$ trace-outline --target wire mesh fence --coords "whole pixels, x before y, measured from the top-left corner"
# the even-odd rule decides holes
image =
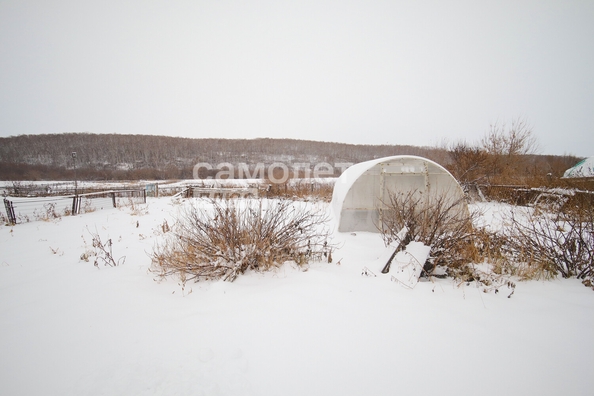
[[[146,191],[144,190],[119,190],[66,196],[52,197],[36,197],[32,198],[12,197],[8,197],[4,199],[4,203],[6,215],[6,221],[11,224],[17,224],[35,221],[47,221],[60,218],[66,216],[87,213],[109,208],[113,208],[146,203]]]

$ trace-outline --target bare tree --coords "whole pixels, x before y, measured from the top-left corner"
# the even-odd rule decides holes
[[[536,137],[534,136],[532,128],[525,119],[520,118],[512,120],[510,127],[503,123],[496,122],[490,126],[490,130],[487,134],[481,141],[483,147],[489,154],[496,155],[511,156],[535,154],[539,151],[539,146]]]
[[[491,125],[490,130],[481,141],[482,148],[489,154],[489,161],[487,167],[489,180],[494,183],[515,183],[523,181],[520,175],[530,173],[526,170],[527,164],[527,159],[529,155],[536,154],[539,150],[539,145],[531,127],[525,119],[521,118],[513,119],[509,127],[504,123],[497,122]]]
[[[466,185],[480,182],[486,177],[488,170],[489,155],[485,149],[477,146],[470,146],[465,140],[451,145],[448,149],[448,153],[451,161],[448,167],[454,176],[462,185]]]

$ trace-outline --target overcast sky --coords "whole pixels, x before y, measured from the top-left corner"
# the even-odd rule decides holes
[[[461,140],[478,141],[494,122],[505,123],[521,116],[531,125],[544,154],[594,155],[594,0],[525,1],[521,0],[473,1],[344,1],[226,1],[172,0],[166,1],[0,0],[0,136],[69,132],[84,132],[232,138],[283,137],[352,143],[430,145]]]

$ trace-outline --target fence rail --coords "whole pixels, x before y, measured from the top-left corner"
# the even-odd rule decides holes
[[[253,198],[258,197],[259,193],[258,188],[240,187],[241,188],[225,187],[191,187],[187,189],[186,197],[200,197],[221,198],[225,199],[232,198]]]
[[[482,200],[489,199],[523,206],[532,205],[538,205],[542,203],[548,203],[560,209],[565,207],[585,204],[594,205],[594,192],[574,189],[564,189],[530,188],[526,186],[500,185],[474,185]]]
[[[113,208],[138,204],[146,203],[146,192],[143,188],[142,190],[115,190],[69,196],[51,197],[23,198],[12,198],[8,197],[4,199],[4,204],[8,222],[13,225],[26,222],[41,220],[50,220],[59,218],[65,215],[75,215],[90,212],[107,208]]]

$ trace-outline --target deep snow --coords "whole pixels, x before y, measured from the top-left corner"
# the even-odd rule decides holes
[[[594,293],[576,280],[519,282],[510,299],[511,289],[485,293],[475,285],[457,284],[449,278],[419,283],[411,291],[380,273],[386,249],[377,233],[336,234],[334,241],[339,247],[332,263],[313,263],[305,271],[288,263],[273,273],[248,273],[232,283],[210,282],[188,284],[183,292],[176,279],[160,281],[149,271],[152,246],[160,238],[161,224],[177,210],[170,198],[149,199],[146,210],[108,209],[49,222],[35,222],[0,228],[0,395],[415,395],[479,394],[484,395],[591,395],[594,388],[594,341]],[[115,259],[126,256],[123,266],[98,268],[79,258],[91,245],[90,231],[99,233],[103,240],[112,239]],[[497,213],[506,209],[494,204],[488,207],[484,220],[497,226]],[[371,276],[360,275],[365,267]]]

